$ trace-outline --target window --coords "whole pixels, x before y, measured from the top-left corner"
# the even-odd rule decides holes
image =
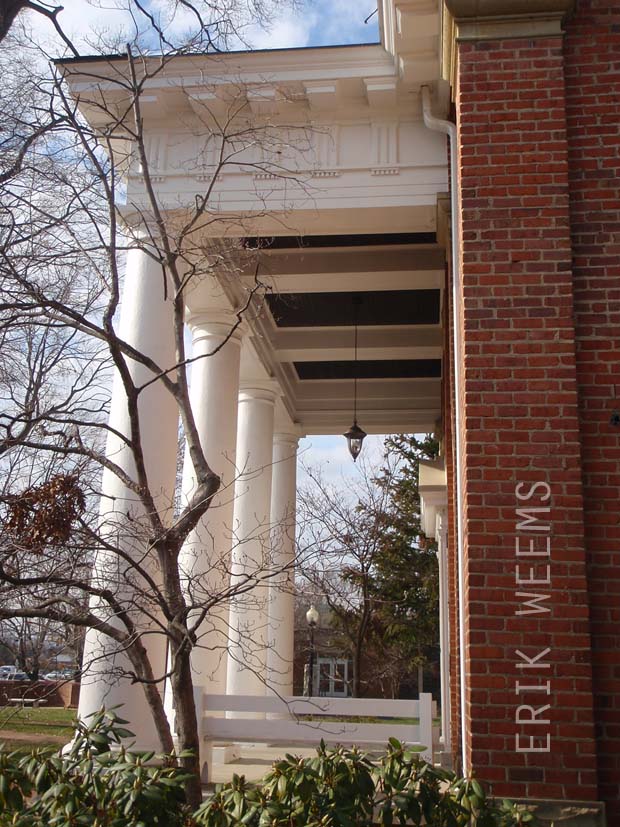
[[[348,661],[343,659],[319,657],[317,666],[318,670],[318,695],[326,697],[348,697]]]

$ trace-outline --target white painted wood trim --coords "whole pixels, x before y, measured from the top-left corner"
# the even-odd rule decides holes
[[[211,711],[260,712],[289,712],[294,715],[342,715],[384,717],[419,717],[419,700],[391,700],[348,698],[327,698],[323,697],[307,698],[293,696],[285,697],[264,696],[216,695],[205,694],[202,707],[207,715]]]
[[[318,722],[302,722],[278,720],[274,727],[274,721],[249,719],[237,720],[208,718],[205,723],[205,737],[214,740],[278,743],[278,744],[297,743],[317,744],[322,739],[329,743],[386,744],[389,737],[395,737],[408,744],[420,744],[419,727],[414,725],[404,725],[396,726],[385,724],[357,724],[342,722],[334,723]],[[432,750],[432,739],[423,745]],[[422,754],[426,755],[428,749]]]
[[[433,732],[433,702],[431,694],[427,693],[421,693],[419,704],[420,711],[419,720],[419,743],[423,744],[426,748],[422,754],[426,761],[433,761],[433,747],[434,743]]]
[[[420,754],[425,760],[433,761],[433,748],[438,741],[439,730],[432,725],[437,709],[430,693],[423,693],[418,700],[402,700],[319,698],[223,695],[204,695],[202,699],[202,736],[209,742],[217,740],[271,743],[283,745],[289,743],[316,744],[322,739],[329,743],[385,745],[391,736],[410,745],[420,745],[425,748]],[[398,717],[414,717],[420,719],[417,725],[386,723],[360,723],[330,720],[329,715],[368,716],[383,718]],[[290,719],[279,719],[275,727],[273,720],[245,718],[241,720],[218,718],[208,714],[221,712],[270,713],[288,714]],[[319,719],[311,721],[297,719],[301,715],[312,715]]]

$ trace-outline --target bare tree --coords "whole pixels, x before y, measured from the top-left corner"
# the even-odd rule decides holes
[[[307,469],[308,482],[299,494],[300,533],[298,539],[301,577],[309,592],[329,610],[332,641],[352,662],[351,692],[355,696],[365,695],[372,686],[386,696],[397,697],[403,683],[411,684],[418,665],[423,663],[422,648],[428,649],[435,636],[437,607],[434,595],[436,591],[437,561],[434,549],[423,551],[417,548],[418,518],[402,511],[404,501],[400,486],[405,464],[398,453],[390,449],[384,455],[382,467],[373,467],[367,462],[358,463],[357,484],[335,485],[326,481],[319,469]],[[402,634],[403,623],[413,628],[407,637]],[[408,493],[410,511],[417,495]],[[398,577],[387,577],[390,571],[398,571]],[[407,543],[398,532],[407,533]],[[413,546],[413,531],[417,537]]]
[[[42,669],[48,665],[45,654],[51,629],[51,620],[44,618],[34,622],[20,617],[16,617],[5,620],[0,623],[0,642],[10,653],[17,667],[26,673],[31,680],[38,680]]]
[[[353,670],[351,692],[356,697],[363,695],[369,676],[364,674],[363,665],[364,655],[368,650],[375,622],[377,609],[373,585],[374,569],[380,548],[383,528],[381,517],[387,510],[388,493],[374,484],[372,471],[362,460],[357,485],[348,484],[348,496],[343,496],[342,487],[327,483],[318,469],[307,469],[308,483],[299,495],[300,536],[299,555],[302,560],[301,574],[316,595],[320,595],[332,614],[332,624],[342,638],[344,651],[351,657]]]
[[[174,41],[175,22],[179,18],[196,33],[195,38],[204,48],[221,49],[228,47],[231,41],[242,41],[247,28],[254,25],[268,26],[273,14],[282,4],[274,0],[201,0],[192,3],[187,0],[173,0],[167,5],[153,8],[139,0],[119,0],[106,7],[110,10],[125,11],[133,21],[136,28],[147,34],[154,34],[170,46]],[[0,0],[0,43],[5,39],[16,22],[29,13],[42,17],[49,21],[50,31],[55,33],[68,52],[77,57],[80,52],[64,28],[66,21],[62,4],[44,2],[37,0]],[[187,39],[184,29],[183,40]]]
[[[240,272],[255,272],[229,333],[231,337],[244,318],[261,310],[260,251],[236,242],[208,241],[225,217],[211,207],[214,183],[225,167],[251,168],[303,184],[282,161],[282,130],[252,124],[244,97],[229,99],[224,111],[204,108],[199,117],[204,149],[195,161],[211,184],[183,210],[167,210],[155,186],[141,101],[147,87],[180,56],[210,50],[230,36],[242,4],[211,4],[182,6],[195,18],[197,34],[180,44],[173,42],[164,24],[137,2],[131,5],[136,23],[134,37],[123,53],[87,69],[93,92],[76,103],[66,82],[85,68],[64,61],[41,75],[38,61],[27,62],[27,48],[0,53],[8,92],[2,102],[4,152],[0,177],[0,334],[5,360],[1,374],[0,455],[6,479],[0,503],[0,618],[50,622],[94,630],[129,659],[125,674],[142,685],[164,751],[172,752],[174,744],[162,702],[161,682],[170,678],[183,765],[193,774],[186,791],[192,805],[200,800],[199,750],[190,658],[193,648],[208,645],[204,634],[213,616],[233,598],[253,599],[251,593],[275,575],[265,525],[263,550],[252,571],[231,579],[229,554],[217,549],[213,564],[221,568],[217,593],[196,574],[190,583],[179,562],[184,542],[204,517],[221,483],[207,459],[189,399],[189,369],[195,358],[186,352],[184,321],[187,295],[197,285],[215,277],[236,279]],[[174,364],[163,364],[131,344],[118,328],[124,259],[138,249],[157,264],[161,276],[151,287],[170,310],[170,333],[174,341]],[[142,410],[153,387],[172,400],[180,420],[195,483],[192,494],[178,504],[153,487],[144,450]],[[149,638],[164,635],[170,651],[168,672],[156,672],[149,657]],[[112,378],[122,390],[126,432],[108,421]],[[140,172],[146,199],[140,206],[126,204],[126,175],[129,170]],[[125,502],[97,503],[112,477],[128,492]],[[259,143],[262,148],[259,161],[245,151]],[[260,14],[264,6],[252,1],[249,13]],[[295,151],[303,151],[303,129]],[[79,108],[89,111],[88,123]]]

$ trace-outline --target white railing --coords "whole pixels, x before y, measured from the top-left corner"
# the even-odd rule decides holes
[[[421,747],[421,757],[433,762],[433,749],[439,740],[439,729],[432,724],[437,712],[431,694],[422,693],[419,700],[393,700],[344,698],[320,698],[261,696],[205,695],[196,699],[202,708],[197,710],[201,726],[202,743],[225,742],[257,742],[278,745],[292,744],[315,745],[322,739],[330,744],[386,745],[389,736],[407,744]],[[368,717],[380,720],[370,723],[335,719],[334,717]],[[401,723],[394,719],[404,719],[417,719],[417,723]],[[218,714],[229,713],[229,717],[214,717]]]

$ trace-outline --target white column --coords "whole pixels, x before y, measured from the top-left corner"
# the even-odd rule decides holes
[[[444,507],[437,511],[436,523],[437,527],[436,533],[438,552],[439,576],[439,611],[440,633],[440,668],[441,690],[441,730],[443,742],[443,750],[446,754],[451,752],[450,699],[450,649],[449,640],[448,567],[448,534],[447,511]]]
[[[272,457],[275,391],[271,381],[248,384],[242,382],[239,397],[239,404],[236,459],[239,474],[235,487],[234,520],[234,535],[232,561],[231,588],[240,590],[232,597],[230,612],[230,641],[227,677],[227,693],[239,695],[265,695],[266,648],[268,625],[268,590],[263,581],[270,565],[270,528]],[[250,586],[249,591],[241,591]]]
[[[118,335],[141,352],[153,358],[160,367],[169,368],[175,364],[172,302],[165,300],[163,268],[142,250],[133,249],[128,254]],[[136,735],[136,744],[139,749],[160,749],[142,686],[132,683],[124,676],[131,668],[128,658],[117,651],[118,646],[108,637],[89,629],[86,636],[83,662],[85,669],[82,679],[78,715],[82,719],[101,708],[122,705],[119,715],[129,720],[129,727]],[[178,436],[178,409],[173,398],[158,380],[139,395],[139,411],[141,441],[149,486],[164,522],[172,517]],[[157,582],[160,578],[157,560],[144,553],[149,533],[148,522],[134,493],[110,470],[103,472],[99,530],[149,572]],[[130,565],[111,552],[100,552],[96,557],[93,573],[94,583],[112,590],[120,602],[128,606],[134,600],[156,618],[160,611],[151,598],[152,590]],[[126,395],[119,374],[114,379],[109,422],[111,428],[127,436],[131,435]],[[105,454],[136,481],[136,471],[132,452],[121,438],[110,431]],[[162,676],[161,692],[166,663],[166,636],[156,632],[143,637],[155,676]],[[128,362],[133,381],[139,385],[152,379],[152,373],[140,364]],[[94,602],[90,603],[94,611],[113,624],[120,625],[105,603]],[[155,624],[148,624],[144,613],[136,608],[130,612],[142,631],[152,631]]]
[[[238,329],[231,334],[236,318],[232,311],[215,307],[192,312],[188,319],[193,341],[192,358],[201,357],[191,365],[191,404],[204,453],[210,466],[221,477],[221,485],[205,516],[188,538],[180,558],[188,605],[203,606],[226,591],[229,586],[234,496],[235,462],[241,334]],[[197,645],[192,654],[192,666],[195,685],[212,694],[225,694],[226,685],[228,604],[220,603],[210,611],[199,629]],[[183,474],[182,497],[185,502],[192,494],[196,484],[194,468],[186,450]]]
[[[296,511],[296,474],[298,435],[291,433],[278,432],[274,435],[273,450],[271,515],[271,544],[272,554],[271,563],[274,574],[269,583],[269,621],[267,663],[268,687],[280,695],[293,695],[294,617],[294,574]]]

